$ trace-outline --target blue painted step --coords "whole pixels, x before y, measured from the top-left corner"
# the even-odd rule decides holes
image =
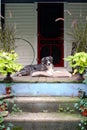
[[[87,84],[81,83],[12,83],[11,86],[14,93],[18,96],[78,96],[78,89],[81,89],[85,91],[87,96]],[[4,83],[0,83],[0,94],[5,94],[5,90],[6,84]]]

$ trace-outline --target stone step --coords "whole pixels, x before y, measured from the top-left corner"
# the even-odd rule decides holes
[[[58,112],[58,109],[62,107],[63,108],[71,107],[69,108],[74,109],[74,105],[77,101],[78,103],[78,97],[47,97],[43,96],[45,97],[16,97],[14,100],[17,105],[21,110],[22,108],[22,111],[27,112],[46,112],[44,111],[49,112]]]
[[[33,113],[26,112],[22,113],[18,114],[18,113],[14,115],[9,115],[9,116],[5,118],[5,122],[7,123],[10,122],[14,124],[16,126],[20,126],[24,129],[22,130],[76,130],[78,125],[78,123],[81,119],[81,118],[78,114],[60,113],[55,113],[57,112],[51,113]]]

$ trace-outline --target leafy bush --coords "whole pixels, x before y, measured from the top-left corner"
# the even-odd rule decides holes
[[[11,51],[11,53],[7,52],[0,51],[0,72],[4,75],[6,75],[8,72],[12,74],[13,73],[20,70],[22,67],[21,65],[16,62],[16,60],[18,56],[14,51]]]
[[[76,53],[76,54],[72,56],[68,56],[68,57],[64,59],[67,61],[68,61],[70,66],[74,69],[74,73],[72,74],[78,73],[83,74],[85,71],[87,67],[87,53],[83,52],[78,52],[80,53]]]

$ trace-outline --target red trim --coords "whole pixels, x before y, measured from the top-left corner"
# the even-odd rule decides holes
[[[57,47],[61,52],[61,58],[60,62],[57,63],[59,64],[55,64],[55,67],[64,67],[64,58],[63,60],[64,56],[64,43],[63,36],[64,38],[63,33],[62,36],[54,38],[45,38],[45,37],[41,35],[40,30],[40,14],[39,13],[40,9],[39,11],[40,4],[42,4],[42,3],[39,3],[38,4],[38,10],[37,8],[38,12],[38,49],[37,47],[38,51],[37,49],[38,54],[37,58],[38,56],[38,63],[40,63],[41,57],[41,52],[42,48],[46,46],[47,47],[48,45],[49,51],[50,49],[50,54],[48,54],[52,56],[52,48],[53,46],[57,46]],[[53,42],[53,43],[52,45],[51,42],[50,43],[49,45],[49,42],[47,45],[47,41],[48,42],[50,41],[54,41]],[[62,32],[63,32],[63,26],[62,28]],[[43,3],[43,4],[45,4],[47,3]],[[45,44],[45,40],[46,42],[46,44]],[[57,43],[57,44],[54,43],[58,42]],[[44,43],[40,43],[43,42],[44,42]],[[57,55],[56,58],[57,60]]]

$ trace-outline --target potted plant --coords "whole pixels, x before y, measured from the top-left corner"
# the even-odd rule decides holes
[[[82,116],[87,116],[87,99],[85,98],[83,99],[79,99],[81,100],[77,103],[75,103],[74,107],[78,110],[80,111]]]
[[[4,81],[9,82],[11,82],[13,80],[11,76],[11,74],[15,73],[15,72],[20,70],[22,67],[19,63],[16,62],[16,60],[18,56],[14,51],[9,52],[5,52],[1,50],[0,53],[0,73],[4,75],[6,75],[6,78],[5,76]]]
[[[10,83],[7,83],[6,86],[5,91],[6,89],[6,94],[9,95],[7,94],[11,94],[12,90]]]
[[[70,63],[68,64],[72,67],[73,71],[73,75],[77,73],[80,74],[80,75],[83,80],[83,77],[82,77],[86,70],[87,66],[87,53],[85,52],[79,52],[73,55],[74,56],[69,56],[66,58],[64,59]]]
[[[3,50],[3,51],[8,52],[12,52],[10,51],[15,49],[15,43],[16,29],[16,25],[14,24],[8,23],[8,19],[12,19],[12,14],[10,11],[8,18],[1,16],[1,19],[4,21],[2,25],[1,24],[0,33],[0,44]]]
[[[69,35],[71,40],[72,40],[72,46],[71,55],[74,55],[75,53],[82,52],[87,52],[87,18],[83,18],[82,14],[80,12],[80,16],[78,18],[74,18],[74,20],[72,16],[74,15],[70,15],[70,16],[72,20],[71,27],[69,29],[67,34]]]
[[[4,75],[6,75],[6,78],[3,80],[7,81],[5,82],[12,81],[11,74],[15,72],[20,70],[21,69],[21,65],[20,65],[17,63],[16,62],[17,57],[18,57],[16,53],[13,51],[11,51],[15,49],[15,42],[16,28],[15,24],[10,24],[6,21],[8,21],[5,17],[1,16],[1,20],[2,19],[4,20],[4,24],[1,26],[0,31],[0,43],[2,50],[0,52],[0,72]],[[10,11],[9,17],[10,19],[12,18],[12,14]]]

